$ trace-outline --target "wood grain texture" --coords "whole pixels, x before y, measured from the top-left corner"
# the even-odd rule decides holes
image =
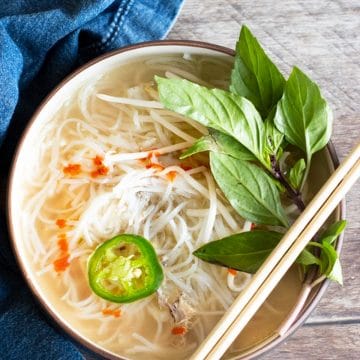
[[[260,360],[283,360],[287,359],[306,360],[312,360],[317,359],[325,360],[340,359],[355,360],[360,359],[360,350],[359,325],[355,324],[328,324],[325,326],[310,326],[306,325],[300,328],[293,336],[276,348],[262,356]]]
[[[296,64],[321,86],[323,94],[329,102],[334,112],[335,120],[332,140],[341,159],[345,157],[356,143],[360,141],[360,2],[356,0],[285,0],[281,1],[265,0],[260,1],[246,0],[187,0],[174,27],[167,37],[171,39],[188,39],[206,41],[234,48],[242,24],[247,24],[264,46],[270,56],[284,73],[289,74],[292,66]],[[344,269],[344,287],[332,283],[326,294],[303,328],[298,331],[286,342],[262,359],[336,359],[345,356],[349,359],[360,359],[360,188],[359,181],[347,196],[347,214],[348,224],[341,258]]]

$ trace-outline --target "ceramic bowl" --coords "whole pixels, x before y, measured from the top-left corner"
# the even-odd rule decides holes
[[[8,192],[8,219],[13,248],[25,280],[42,307],[61,328],[72,338],[105,358],[116,359],[123,359],[122,354],[116,354],[99,345],[78,327],[69,314],[48,288],[35,273],[32,264],[32,260],[26,249],[26,236],[22,233],[20,223],[21,206],[23,193],[22,180],[26,173],[24,173],[24,164],[30,161],[33,153],[32,146],[36,142],[39,129],[57,112],[61,105],[75,93],[81,85],[90,79],[126,63],[131,62],[143,57],[166,54],[181,54],[185,53],[193,55],[220,56],[232,59],[234,55],[234,50],[211,44],[192,41],[161,41],[144,43],[127,47],[104,55],[83,66],[69,76],[51,92],[34,114],[18,146],[12,169]],[[250,323],[238,340],[242,351],[226,356],[227,358],[248,359],[258,356],[277,345],[295,331],[306,319],[322,297],[327,286],[327,282],[324,282],[313,291],[287,333],[282,338],[271,333],[279,324],[268,322],[269,336],[262,338],[256,338],[257,323]],[[327,148],[314,158],[316,172],[312,176],[318,189],[338,164],[338,160],[333,146],[329,144]],[[284,316],[290,312],[299,295],[301,288],[290,291],[283,303]],[[334,215],[336,219],[344,218],[344,201],[338,208]],[[337,242],[337,249],[340,250],[342,239],[342,235]],[[261,309],[258,315],[266,320]],[[284,286],[280,283],[279,287]]]

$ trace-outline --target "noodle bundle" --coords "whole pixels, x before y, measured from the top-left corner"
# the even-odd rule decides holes
[[[27,164],[28,170],[25,184],[28,190],[24,200],[22,218],[23,232],[28,240],[26,246],[34,261],[38,277],[46,277],[53,285],[56,293],[69,310],[88,329],[88,335],[105,348],[129,357],[158,359],[172,357],[179,359],[188,357],[246,284],[249,275],[229,272],[223,268],[211,266],[191,255],[194,250],[207,242],[249,229],[251,224],[239,217],[218,189],[211,175],[206,155],[180,162],[179,155],[201,135],[208,131],[197,123],[164,109],[158,101],[156,88],[152,79],[155,74],[171,77],[183,77],[207,86],[225,86],[232,64],[223,58],[193,57],[187,56],[157,57],[124,66],[84,85],[77,93],[76,99],[66,102],[56,116],[47,123],[39,134],[39,144],[36,148],[36,162]],[[121,305],[108,302],[92,293],[87,282],[87,262],[89,256],[99,244],[120,233],[139,234],[152,242],[163,268],[165,279],[157,293],[140,301]]]

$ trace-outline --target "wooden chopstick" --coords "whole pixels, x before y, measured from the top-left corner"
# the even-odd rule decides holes
[[[299,254],[325,221],[360,175],[360,143],[327,181],[305,210],[294,223],[243,291],[193,355],[192,360],[214,359],[218,360],[235,339],[267,297],[287,270],[294,262]]]

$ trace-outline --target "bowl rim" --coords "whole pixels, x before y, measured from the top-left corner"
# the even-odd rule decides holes
[[[6,213],[11,247],[14,254],[21,273],[34,298],[48,317],[63,331],[72,339],[79,343],[82,346],[108,359],[115,360],[123,359],[122,357],[102,348],[93,341],[86,339],[86,337],[77,332],[62,319],[62,317],[50,308],[43,299],[41,294],[36,289],[26,271],[25,266],[21,258],[15,238],[14,229],[11,212],[12,197],[11,190],[13,186],[15,171],[20,151],[30,129],[45,106],[58,91],[70,81],[83,71],[92,66],[110,57],[133,50],[156,46],[185,46],[213,50],[231,56],[235,56],[235,51],[227,47],[207,42],[191,40],[158,40],[156,41],[148,41],[126,46],[106,53],[95,58],[74,70],[68,75],[56,86],[51,91],[41,102],[31,117],[19,139],[12,161],[6,191]],[[329,284],[328,278],[318,286],[309,302],[293,323],[285,335],[271,340],[253,352],[234,357],[240,360],[252,359],[265,353],[272,349],[281,343],[296,331],[305,321],[316,307],[323,296]],[[339,165],[339,160],[333,143],[330,140],[326,147],[335,170]],[[346,209],[345,200],[344,198],[338,206],[340,219],[345,219],[346,215]],[[344,232],[338,238],[335,250],[340,251],[342,247],[344,238]]]

